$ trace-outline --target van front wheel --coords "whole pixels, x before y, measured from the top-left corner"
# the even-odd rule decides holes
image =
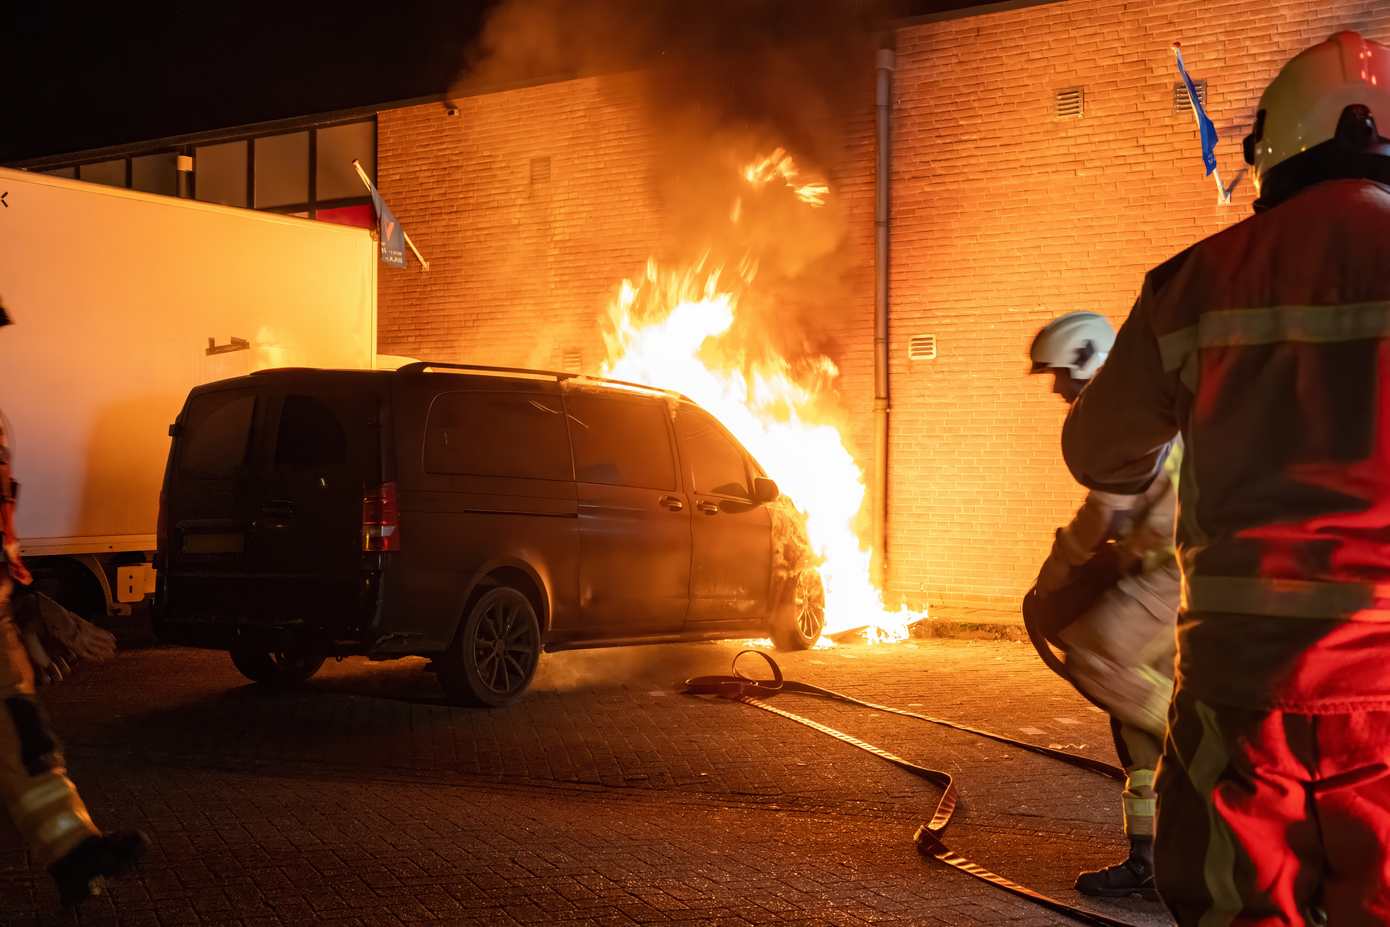
[[[803,569],[788,583],[784,599],[774,619],[771,629],[771,637],[776,648],[783,651],[799,651],[813,647],[821,635],[825,624],[825,600],[823,584],[817,570]]]
[[[465,617],[449,650],[438,659],[439,681],[452,703],[489,707],[501,707],[516,701],[530,684],[539,662],[541,647],[539,624],[534,607],[525,594],[511,587],[499,586],[487,591],[476,600]]]
[[[249,680],[266,686],[291,686],[305,682],[315,674],[323,665],[325,658],[300,651],[267,651],[242,647],[231,650],[230,655],[235,668]]]

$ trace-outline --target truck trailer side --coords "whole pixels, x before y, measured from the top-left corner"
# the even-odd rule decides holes
[[[168,430],[192,386],[271,367],[304,366],[368,369],[374,365],[376,321],[376,245],[367,230],[15,171],[0,169],[6,209],[0,210],[0,297],[15,323],[0,333],[0,409],[10,422],[15,474],[21,485],[16,527],[31,565],[52,594],[81,612],[125,613],[155,588],[152,564],[162,474],[169,444]]]

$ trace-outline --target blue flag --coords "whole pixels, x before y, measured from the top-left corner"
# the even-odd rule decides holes
[[[1187,89],[1189,98],[1200,130],[1203,158],[1206,169],[1206,175],[1210,176],[1217,167],[1215,149],[1219,139],[1217,132],[1203,105],[1194,83],[1186,70],[1180,47],[1174,45],[1178,69]]]
[[[406,264],[404,249],[404,230],[375,187],[369,184],[370,192],[378,218],[379,228],[380,257],[382,262],[388,265],[404,268]]]

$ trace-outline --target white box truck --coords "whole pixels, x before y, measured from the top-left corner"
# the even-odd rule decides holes
[[[0,298],[15,324],[0,330],[0,410],[9,420],[15,475],[21,486],[16,527],[28,562],[47,591],[81,613],[125,614],[155,588],[152,564],[161,481],[169,442],[168,431],[192,386],[261,369],[288,366],[371,368],[375,360],[377,246],[368,230],[0,169]]]

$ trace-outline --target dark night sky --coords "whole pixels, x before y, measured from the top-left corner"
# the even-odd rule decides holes
[[[356,3],[240,0],[87,4],[63,0],[13,0],[0,15],[0,162],[439,94],[457,77],[492,0],[391,0],[358,14]],[[924,0],[913,4],[917,13],[979,5],[988,0]]]

